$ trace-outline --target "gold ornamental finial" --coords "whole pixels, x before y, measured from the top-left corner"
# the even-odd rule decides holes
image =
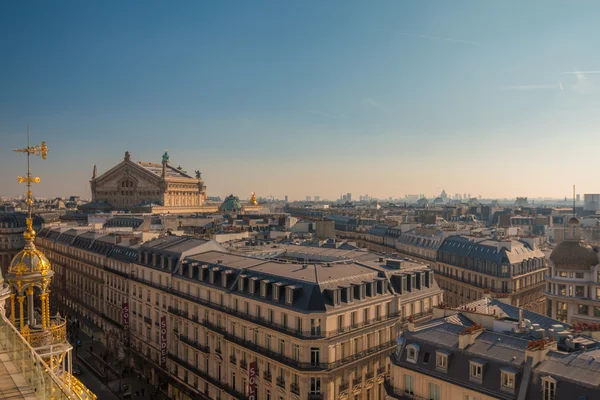
[[[35,237],[35,232],[32,226],[32,206],[33,202],[32,198],[31,183],[40,183],[40,178],[31,176],[30,161],[30,156],[33,155],[39,156],[45,161],[48,151],[45,141],[41,142],[41,145],[37,146],[30,146],[30,136],[29,125],[27,125],[27,147],[25,148],[13,150],[16,152],[27,154],[27,174],[24,178],[20,176],[17,178],[19,183],[26,183],[27,187],[26,197],[26,201],[28,208],[28,217],[26,222],[27,226],[24,236],[28,244],[32,244]]]

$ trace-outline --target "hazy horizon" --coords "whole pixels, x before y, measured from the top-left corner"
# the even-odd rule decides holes
[[[0,72],[0,125],[1,153],[0,196],[18,196],[25,191],[15,178],[25,173],[25,159],[11,150],[26,146],[26,124],[30,123],[32,145],[45,140],[50,150],[47,161],[33,159],[33,174],[43,180],[33,190],[40,197],[75,195],[90,198],[89,181],[95,163],[100,174],[120,162],[126,149],[134,160],[159,162],[166,147],[173,165],[202,172],[210,197],[234,193],[244,200],[252,190],[257,196],[302,199],[308,195],[335,200],[342,192],[383,198],[422,193],[432,197],[444,188],[449,196],[466,193],[487,198],[539,197],[570,198],[574,183],[579,194],[600,192],[596,162],[600,139],[600,53],[599,3],[590,1],[460,2],[334,2],[161,2],[63,1],[59,3],[0,2],[0,46],[3,56]]]

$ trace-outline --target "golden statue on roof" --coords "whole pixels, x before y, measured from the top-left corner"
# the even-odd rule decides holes
[[[251,203],[253,205],[258,205],[258,202],[255,195],[255,192],[251,192],[250,204]]]

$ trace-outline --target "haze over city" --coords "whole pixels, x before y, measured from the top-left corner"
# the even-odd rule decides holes
[[[32,141],[46,140],[53,156],[35,172],[44,178],[36,190],[37,196],[90,195],[89,181],[94,163],[101,174],[120,161],[127,149],[135,160],[158,162],[167,147],[173,164],[190,171],[201,170],[211,196],[235,193],[245,198],[249,192],[299,200],[310,194],[334,200],[346,192],[384,198],[418,192],[430,196],[440,192],[481,194],[484,198],[568,196],[574,183],[580,193],[598,192],[596,165],[600,123],[598,115],[600,66],[597,2],[532,1],[528,2],[378,2],[377,8],[365,2],[178,2],[176,6],[161,2],[64,2],[56,3],[3,2],[0,6],[0,46],[3,56],[0,71],[0,133],[3,149],[24,147],[27,122],[31,125]],[[4,152],[0,180],[1,196],[23,194],[14,177],[24,172],[16,154]]]

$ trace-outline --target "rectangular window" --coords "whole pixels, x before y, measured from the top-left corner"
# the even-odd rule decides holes
[[[343,332],[344,328],[344,315],[338,315],[338,330],[339,332]]]
[[[438,353],[436,357],[436,367],[439,368],[446,370],[448,367],[448,356],[445,354]]]
[[[292,351],[292,358],[294,361],[298,361],[299,359],[299,345],[295,344],[293,344]]]
[[[321,319],[311,319],[311,335],[314,336],[319,336],[321,335],[320,320]]]
[[[481,380],[482,376],[482,365],[480,364],[475,363],[471,362],[470,369],[470,377],[473,378],[480,380]]]
[[[440,400],[440,386],[432,382],[430,382],[429,385],[429,400]]]
[[[320,364],[320,350],[319,348],[311,347],[311,364],[312,366],[316,366]]]
[[[554,381],[552,380],[547,379],[543,379],[542,382],[542,400],[555,400],[555,393],[556,385]]]
[[[515,380],[515,376],[513,373],[502,371],[501,374],[501,384],[502,388],[506,388],[509,389],[514,390]]]
[[[320,394],[321,392],[321,378],[316,377],[311,377],[310,380],[310,394]]]
[[[414,395],[414,376],[404,374],[404,392],[410,395]]]
[[[586,297],[585,294],[585,287],[583,286],[576,286],[575,289],[575,297],[582,297],[580,298]]]
[[[588,305],[578,304],[578,314],[583,315],[588,315],[589,311],[589,309]]]

